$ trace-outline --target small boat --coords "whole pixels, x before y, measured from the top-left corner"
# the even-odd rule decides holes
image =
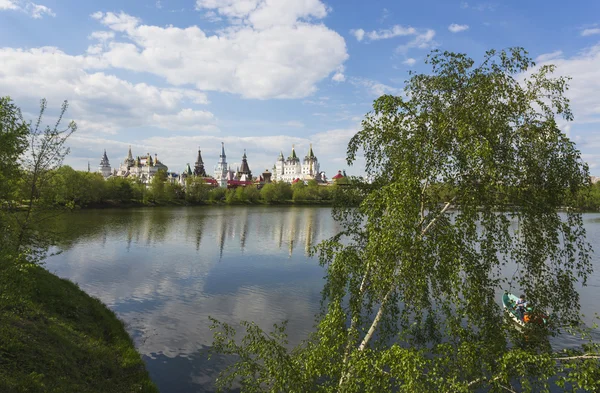
[[[546,324],[548,321],[548,317],[544,315],[539,313],[535,313],[532,307],[526,307],[525,315],[523,320],[520,319],[519,314],[516,309],[516,305],[519,298],[513,294],[505,292],[502,299],[503,303],[504,310],[512,321],[520,327],[522,328],[526,327],[530,323]]]

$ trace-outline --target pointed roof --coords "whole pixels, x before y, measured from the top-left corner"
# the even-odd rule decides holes
[[[278,158],[278,161],[284,161],[284,156],[281,150]]]
[[[195,163],[194,170],[194,175],[199,176],[206,177],[206,174],[203,162],[201,155],[201,151],[202,150],[198,149],[198,154],[197,159]]]
[[[102,166],[109,166],[109,160],[107,156],[106,150],[104,150],[103,156],[102,156],[100,164]],[[88,165],[89,167],[89,162]]]
[[[338,170],[338,172],[334,177],[333,175],[332,179],[335,180],[345,177],[346,176],[342,175],[342,171],[340,170]]]
[[[192,171],[189,163],[188,162],[186,166],[185,173],[188,175],[192,175],[193,172]]]
[[[241,166],[238,171],[238,172],[251,176],[251,172],[247,161],[246,151],[244,148],[244,154],[242,158],[242,162]]]
[[[196,166],[203,165],[203,161],[201,155],[201,151],[202,150],[198,149],[198,153],[196,163],[194,164],[198,165]]]
[[[225,157],[224,144],[224,142],[222,142],[222,148],[221,157]]]
[[[295,161],[299,161],[299,160],[296,154],[295,149],[295,145],[292,145],[292,152],[290,156],[289,155],[288,160]]]
[[[127,159],[129,160],[133,160],[132,152],[131,149],[131,145],[129,145],[129,147]]]
[[[310,158],[316,158],[313,152],[312,146],[312,142],[310,145],[310,148],[308,156]]]

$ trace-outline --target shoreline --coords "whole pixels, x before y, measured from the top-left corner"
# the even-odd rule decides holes
[[[27,391],[32,392],[94,392],[98,391],[123,392],[159,392],[150,378],[144,363],[122,321],[101,301],[87,294],[71,281],[58,277],[39,265],[2,260],[0,267],[0,343],[0,391],[5,392]]]

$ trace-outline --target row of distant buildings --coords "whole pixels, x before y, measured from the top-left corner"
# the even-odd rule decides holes
[[[127,156],[117,168],[112,168],[105,150],[100,162],[98,171],[106,179],[110,177],[121,177],[134,178],[148,185],[153,177],[160,171],[166,171],[169,182],[178,183],[184,185],[188,177],[201,177],[208,184],[225,188],[269,183],[273,181],[290,183],[313,180],[323,184],[327,184],[327,179],[324,172],[321,172],[318,160],[311,146],[306,156],[301,160],[297,155],[293,145],[291,154],[286,158],[280,153],[271,171],[266,170],[256,177],[253,176],[249,166],[245,149],[242,158],[241,166],[234,171],[227,162],[224,144],[222,142],[219,160],[211,176],[206,172],[200,149],[198,151],[196,161],[193,168],[188,164],[183,172],[178,173],[169,171],[167,166],[159,160],[157,154],[148,154],[134,158],[130,146]],[[340,172],[331,179],[336,180],[345,176]]]

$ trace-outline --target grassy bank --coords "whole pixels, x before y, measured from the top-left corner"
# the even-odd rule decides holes
[[[149,378],[142,361],[122,323],[109,309],[98,300],[89,296],[70,281],[62,279],[35,265],[16,265],[3,262],[0,266],[0,392],[158,392]]]

